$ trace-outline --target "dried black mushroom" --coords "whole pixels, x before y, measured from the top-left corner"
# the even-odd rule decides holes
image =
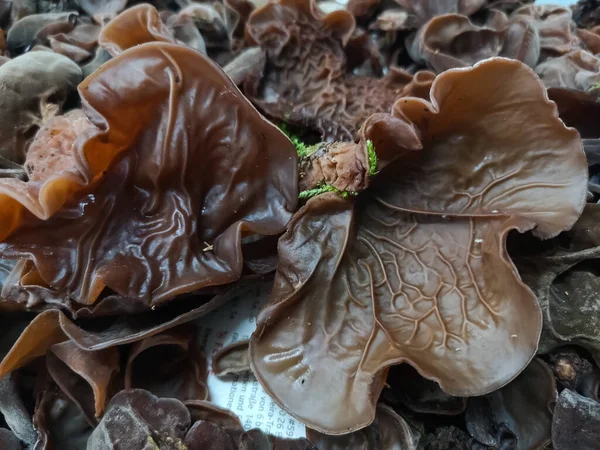
[[[600,439],[600,403],[580,395],[568,389],[566,389],[561,392],[556,405],[552,429],[552,441],[553,449],[558,450],[568,450],[591,449],[596,448]]]

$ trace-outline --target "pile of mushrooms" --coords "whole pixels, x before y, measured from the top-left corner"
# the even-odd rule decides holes
[[[0,7],[0,84],[3,88],[0,166],[0,448],[121,450],[350,449],[592,449],[600,436],[600,349],[599,188],[600,144],[596,121],[600,116],[600,20],[581,3],[575,10],[517,1],[411,1],[230,0],[157,2],[131,5],[121,0],[37,2],[18,0]],[[282,409],[306,426],[306,439],[285,439],[243,427],[237,415],[211,402],[209,371],[227,380],[249,371]],[[197,322],[236,299],[249,301],[253,292],[265,293],[251,338],[204,355]]]

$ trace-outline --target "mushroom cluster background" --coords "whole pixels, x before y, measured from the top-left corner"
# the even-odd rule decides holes
[[[0,449],[177,450],[290,450],[595,449],[600,441],[600,209],[600,8],[586,0],[571,8],[514,0],[158,0],[148,4],[117,0],[0,0],[0,361]],[[286,439],[244,427],[235,413],[211,403],[208,372],[227,379],[249,371],[282,409],[306,426],[306,439]],[[202,350],[197,321],[256,290],[266,293],[252,336],[207,356]]]

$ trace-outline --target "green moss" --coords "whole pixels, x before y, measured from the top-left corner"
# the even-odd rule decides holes
[[[366,144],[367,146],[368,157],[369,163],[369,176],[373,176],[373,175],[377,174],[377,156],[375,152],[374,146],[371,140],[367,140]]]
[[[282,123],[279,127],[284,134],[291,140],[295,147],[297,152],[298,156],[302,158],[307,156],[317,150],[319,144],[311,145],[313,146],[308,146],[304,143],[302,141],[299,137],[292,134],[288,127],[287,123]]]
[[[598,82],[594,84],[589,88],[589,91],[597,89],[600,89],[600,82]]]
[[[297,153],[300,158],[304,158],[315,152],[321,144],[316,144],[309,146],[304,143],[300,138],[292,133],[286,123],[282,123],[278,126],[285,135],[289,138],[296,148]],[[351,191],[342,191],[330,185],[322,185],[312,189],[303,191],[299,193],[299,199],[306,200],[326,192],[334,192],[338,194],[343,198],[350,196],[355,196],[359,193]],[[375,152],[374,146],[371,140],[367,140],[366,144],[367,146],[369,169],[369,176],[377,175],[377,156]]]
[[[355,196],[359,194],[357,192],[349,191],[342,191],[330,185],[323,185],[316,188],[308,190],[303,191],[299,193],[299,199],[307,200],[318,195],[328,192],[334,192],[338,194],[343,198],[347,198],[349,196]]]

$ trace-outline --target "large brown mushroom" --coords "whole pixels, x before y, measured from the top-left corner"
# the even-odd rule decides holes
[[[578,132],[564,127],[537,76],[527,67],[515,60],[491,59],[468,69],[449,70],[437,78],[431,89],[432,104],[416,98],[399,99],[393,110],[397,121],[411,125],[422,143],[423,151],[402,152],[402,141],[395,141],[399,158],[382,169],[369,188],[353,200],[329,193],[314,197],[295,215],[279,244],[279,265],[270,302],[259,315],[250,346],[251,365],[257,377],[276,402],[308,426],[325,433],[340,434],[360,429],[373,421],[376,404],[389,366],[407,361],[424,376],[438,382],[445,392],[459,396],[482,395],[504,386],[525,368],[536,352],[542,324],[541,311],[531,290],[522,282],[504,247],[510,230],[534,230],[535,235],[547,239],[571,227],[581,213],[586,199],[587,166]],[[385,133],[392,133],[391,121],[376,117],[365,124],[365,135],[372,137],[377,151],[385,152]],[[305,402],[309,391],[313,402]]]
[[[60,302],[68,300],[91,306],[105,289],[146,305],[160,303],[204,287],[224,284],[240,279],[242,268],[242,238],[251,236],[255,239],[283,231],[297,203],[297,159],[294,147],[284,134],[260,115],[217,66],[199,53],[179,45],[164,43],[148,43],[128,50],[107,63],[79,86],[85,113],[95,126],[72,146],[75,164],[42,181],[0,180],[0,253],[5,257],[30,259],[34,265],[28,278]]]

